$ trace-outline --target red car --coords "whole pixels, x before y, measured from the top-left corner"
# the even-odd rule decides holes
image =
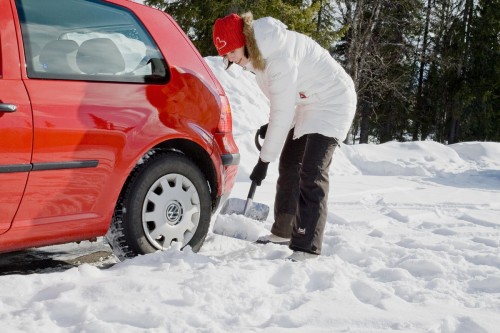
[[[170,16],[163,12],[127,0],[1,0],[0,5],[0,252],[90,239],[105,235],[119,257],[124,258],[167,248],[175,241],[199,250],[208,231],[211,215],[233,188],[239,160],[238,149],[233,139],[231,113],[227,97],[216,78],[186,35]]]

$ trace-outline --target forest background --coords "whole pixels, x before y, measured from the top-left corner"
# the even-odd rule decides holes
[[[450,144],[463,141],[500,141],[499,79],[500,75],[500,0],[283,0],[183,0],[144,0],[145,4],[165,11],[174,17],[204,56],[217,55],[212,43],[212,26],[216,19],[231,13],[253,12],[255,18],[272,16],[287,24],[290,29],[309,35],[329,51],[344,67],[354,80],[358,96],[357,113],[347,143],[430,140]]]

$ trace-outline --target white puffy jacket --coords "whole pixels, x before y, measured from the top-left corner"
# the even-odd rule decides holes
[[[346,137],[352,122],[355,112],[357,98],[352,80],[342,67],[332,58],[326,50],[310,38],[302,34],[288,30],[285,24],[273,18],[267,17],[253,21],[253,30],[258,49],[265,61],[265,70],[254,70],[258,85],[270,101],[270,116],[269,125],[260,156],[263,161],[268,162],[274,161],[279,155],[289,130],[294,126],[294,139],[306,134],[317,133],[343,141]]]

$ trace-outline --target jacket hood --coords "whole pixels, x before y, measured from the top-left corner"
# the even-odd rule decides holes
[[[257,44],[265,60],[277,51],[284,49],[285,44],[286,44],[287,26],[279,20],[269,17],[265,17],[254,22],[254,32]]]
[[[286,36],[287,26],[280,21],[271,17],[262,18],[254,21],[252,13],[248,12],[241,16],[244,22],[243,32],[247,41],[246,45],[249,53],[249,58],[252,63],[253,68],[257,70],[264,70],[265,66],[265,59],[266,59],[275,52],[283,48],[283,47],[286,42]]]

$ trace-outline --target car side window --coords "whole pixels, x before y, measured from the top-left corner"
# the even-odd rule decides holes
[[[152,38],[137,17],[127,9],[113,4],[97,0],[15,0],[21,25],[27,68],[28,78],[96,81],[142,83],[166,83],[169,78],[168,68],[165,60]]]

